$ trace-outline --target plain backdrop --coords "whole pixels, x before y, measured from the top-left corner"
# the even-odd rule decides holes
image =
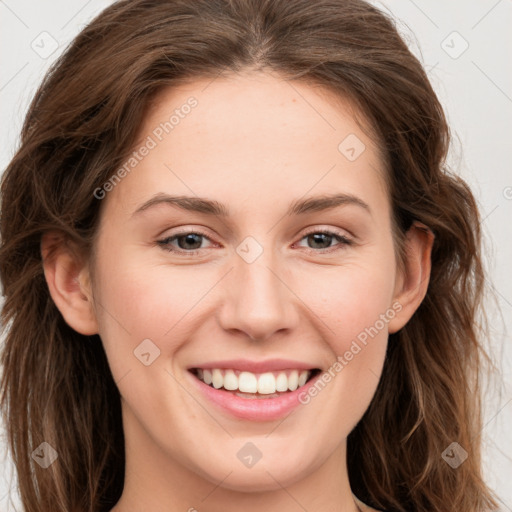
[[[512,216],[512,172],[511,167],[512,137],[512,0],[482,0],[471,2],[460,0],[385,0],[372,3],[394,15],[399,29],[412,51],[422,62],[445,109],[453,137],[449,161],[451,167],[469,182],[480,204],[487,251],[486,263],[498,306],[488,303],[488,309],[493,328],[492,353],[500,368],[499,388],[494,387],[485,395],[484,458],[485,479],[501,498],[503,511],[512,511],[512,346],[511,342],[512,322],[512,231],[510,223]],[[88,21],[113,2],[105,0],[0,0],[0,172],[4,170],[15,151],[22,121],[29,102],[47,69]],[[16,493],[17,481],[13,466],[5,447],[4,430],[0,425],[0,511],[21,510]]]

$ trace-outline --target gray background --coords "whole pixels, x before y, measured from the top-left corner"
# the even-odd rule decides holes
[[[488,309],[493,328],[492,351],[501,373],[497,384],[485,396],[484,457],[485,478],[501,498],[503,511],[512,511],[512,433],[512,346],[511,342],[512,312],[512,231],[508,220],[512,217],[511,137],[512,133],[512,80],[510,62],[512,51],[512,0],[481,0],[477,2],[426,0],[388,0],[372,3],[393,14],[397,20],[400,32],[428,71],[430,79],[444,106],[454,138],[449,161],[452,167],[468,181],[480,203],[488,255],[486,261],[499,309],[489,302]],[[56,0],[52,1],[0,0],[0,111],[2,122],[0,128],[0,170],[4,169],[13,155],[22,121],[29,102],[48,67],[84,25],[111,2],[106,0]],[[10,511],[19,508],[16,492],[16,477],[4,444],[4,431],[1,427],[0,510]],[[10,488],[13,502],[7,497]]]

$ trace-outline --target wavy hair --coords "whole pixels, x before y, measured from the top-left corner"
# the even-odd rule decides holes
[[[255,69],[320,86],[350,100],[375,131],[386,160],[395,242],[403,248],[404,235],[414,220],[425,224],[435,235],[430,283],[425,299],[406,326],[390,336],[382,377],[370,406],[348,438],[348,472],[353,493],[371,506],[391,512],[477,512],[496,509],[495,498],[481,476],[481,401],[479,384],[484,363],[489,359],[482,342],[482,330],[478,321],[485,281],[481,258],[480,218],[475,199],[465,182],[450,171],[445,162],[450,140],[449,129],[439,101],[420,62],[411,53],[390,16],[361,0],[122,0],[106,8],[74,40],[50,68],[31,103],[23,125],[19,147],[1,178],[0,275],[5,300],[2,312],[5,338],[1,354],[1,405],[10,450],[17,471],[21,501],[27,512],[108,512],[122,494],[125,458],[120,399],[99,336],[82,336],[68,326],[51,298],[43,271],[40,247],[42,233],[57,229],[88,258],[92,253],[100,215],[100,202],[93,194],[122,164],[133,143],[151,98],[162,88],[201,78]],[[58,451],[58,458],[47,470],[34,463],[30,454],[45,440]],[[469,458],[455,470],[440,455],[454,441],[468,452]]]

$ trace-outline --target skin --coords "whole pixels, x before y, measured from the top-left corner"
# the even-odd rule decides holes
[[[368,129],[356,123],[350,103],[304,83],[290,83],[273,74],[247,72],[165,89],[156,97],[140,130],[140,142],[193,95],[199,102],[104,199],[94,262],[85,262],[51,232],[42,238],[43,257],[54,244],[56,253],[43,264],[50,292],[68,324],[82,334],[100,334],[121,397],[126,447],[125,489],[113,512],[206,510],[210,512],[315,510],[354,512],[358,510],[349,486],[346,464],[346,438],[365,412],[375,392],[383,366],[388,334],[403,327],[422,301],[428,284],[432,236],[414,224],[407,236],[408,258],[403,270],[398,266],[391,232],[390,205],[384,179],[384,164]],[[270,422],[241,421],[216,408],[193,387],[187,368],[203,362],[235,358],[259,359],[284,358],[300,360],[325,370],[348,351],[358,335],[394,307],[395,315],[309,404],[299,406],[287,418]],[[133,214],[144,202],[159,193],[204,197],[222,202],[232,213],[226,218],[191,212],[163,203]],[[354,195],[366,203],[370,210],[348,203],[333,209],[289,216],[284,215],[291,201],[335,192]],[[134,349],[148,337],[160,349],[160,355],[147,367],[134,356]],[[355,134],[367,148],[352,162],[337,149],[348,134]],[[236,454],[249,440],[261,451],[262,459],[250,469],[240,462]],[[264,251],[250,264],[235,251],[249,235]],[[181,231],[206,233],[206,237],[168,242],[177,252],[170,252],[156,242]],[[349,238],[353,244],[341,244],[335,237],[313,240],[305,234],[331,230]],[[184,254],[198,248],[198,254]]]

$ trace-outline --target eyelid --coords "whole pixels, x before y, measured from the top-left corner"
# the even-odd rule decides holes
[[[171,239],[175,239],[181,236],[189,234],[195,234],[200,235],[207,239],[211,242],[214,243],[210,236],[204,231],[200,229],[190,228],[184,228],[180,230],[162,238],[158,239],[156,243],[169,252],[173,252],[179,254],[194,255],[198,253],[204,249],[197,249],[188,251],[181,249],[169,249],[167,244],[165,242]]]
[[[316,225],[310,228],[306,228],[306,230],[302,235],[302,238],[310,234],[315,233],[327,233],[339,236],[340,237],[353,240],[356,237],[349,232],[349,231],[331,227]]]
[[[303,233],[297,241],[301,241],[310,234],[327,234],[337,238],[341,242],[334,246],[317,250],[305,247],[307,252],[322,254],[326,254],[330,252],[335,252],[342,249],[343,246],[352,245],[355,243],[353,234],[346,235],[347,231],[342,232],[339,228],[323,227],[317,225],[309,228]],[[196,234],[205,238],[214,244],[216,244],[207,233],[201,229],[189,228],[186,227],[163,238],[158,239],[156,243],[169,252],[180,254],[194,255],[208,248],[196,249],[187,251],[187,250],[170,248],[167,242],[171,239],[175,240],[179,237],[189,234]]]
[[[326,234],[338,240],[338,244],[334,245],[334,246],[322,249],[315,249],[306,247],[302,247],[309,253],[324,255],[332,253],[336,253],[351,245],[355,244],[354,238],[352,235],[348,236],[337,228],[330,228],[314,226],[302,234],[298,241],[299,242],[311,234]]]

